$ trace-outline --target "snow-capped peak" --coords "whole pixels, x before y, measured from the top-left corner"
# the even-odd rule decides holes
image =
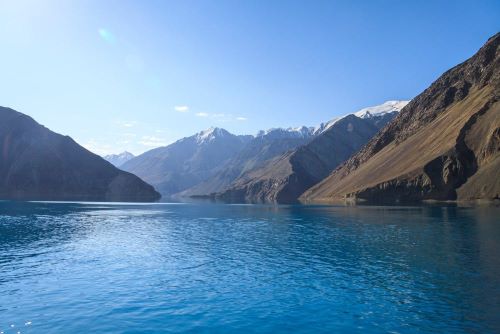
[[[318,135],[324,132],[333,126],[337,122],[347,116],[346,114],[345,116],[337,117],[327,122],[322,123],[315,127],[309,127],[305,126],[284,128],[271,128],[267,130],[260,130],[254,137],[283,138],[306,138]],[[354,113],[349,114],[364,119],[383,115],[394,112],[399,112],[403,107],[407,105],[409,101],[399,100],[391,100],[383,103],[384,104],[364,108]],[[224,129],[216,127],[210,127],[210,128],[200,132],[195,135],[194,136],[198,144],[208,143],[217,138],[229,136],[235,136]],[[181,139],[184,140],[188,139],[193,137]]]
[[[289,128],[288,127],[287,131],[297,133],[304,137],[310,136],[312,133],[314,129],[314,127],[300,126],[301,127]]]
[[[262,130],[257,133],[255,137],[263,137],[265,136],[278,138],[276,137],[299,138],[307,138],[313,134],[314,129],[313,127],[299,126],[301,127],[278,128],[271,128],[267,130]]]
[[[226,136],[231,135],[229,132],[224,129],[216,127],[210,127],[210,128],[200,132],[199,133],[194,136],[196,136],[196,140],[198,144],[209,142],[217,138],[225,137]]]
[[[382,103],[384,104],[364,108],[353,114],[360,118],[364,118],[364,119],[373,117],[382,116],[386,114],[394,112],[398,112],[405,106],[409,103],[409,101],[399,100],[392,100]],[[322,123],[314,128],[313,134],[316,135],[323,133],[331,127],[337,122],[347,116],[338,117],[326,122]]]
[[[335,118],[327,122],[322,123],[315,127],[312,134],[317,135],[325,131],[335,124],[336,122],[342,118],[343,117],[337,117],[339,118]]]
[[[104,156],[103,158],[117,167],[119,167],[129,160],[135,157],[133,154],[127,151],[117,154],[112,154]]]
[[[382,116],[388,113],[398,112],[405,106],[410,102],[408,101],[394,100],[387,101],[380,105],[364,108],[353,114],[360,118],[368,118],[378,116]]]

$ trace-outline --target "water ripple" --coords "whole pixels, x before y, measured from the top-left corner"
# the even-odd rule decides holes
[[[500,229],[498,208],[386,207],[259,206],[189,204],[185,205],[124,205],[85,203],[26,203],[0,202],[0,332],[9,333],[80,333],[95,332],[118,333],[211,332],[294,332],[439,333],[500,333]]]

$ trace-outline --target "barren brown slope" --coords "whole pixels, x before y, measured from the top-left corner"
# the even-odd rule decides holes
[[[304,193],[300,199],[315,201],[327,201],[343,199],[378,201],[414,201],[430,199],[443,200],[468,199],[491,199],[498,198],[500,190],[498,186],[498,169],[493,167],[498,164],[499,147],[500,85],[499,47],[500,33],[493,37],[470,59],[446,72],[426,90],[410,102],[391,123],[380,132],[359,152],[333,172],[330,176]]]

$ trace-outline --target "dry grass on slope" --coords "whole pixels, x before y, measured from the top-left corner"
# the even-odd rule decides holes
[[[367,189],[395,179],[404,179],[409,180],[423,174],[424,165],[453,148],[460,131],[468,120],[491,98],[492,90],[488,85],[483,88],[470,92],[466,98],[451,105],[434,120],[419,131],[398,144],[393,141],[362,164],[355,170],[350,173],[345,173],[342,168],[336,171],[324,180],[306,192],[302,197],[304,200],[325,201],[342,199],[347,195]]]

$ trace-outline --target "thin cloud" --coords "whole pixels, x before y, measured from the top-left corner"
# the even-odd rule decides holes
[[[242,121],[247,121],[248,119],[247,117],[239,116],[237,117],[231,114],[218,113],[198,112],[193,114],[198,117],[209,118],[214,120],[218,122],[223,122]]]
[[[167,145],[167,141],[163,138],[152,136],[143,136],[139,142],[139,144],[150,147],[158,147]]]
[[[185,105],[177,105],[179,106],[175,106],[174,109],[178,112],[184,113],[189,111],[189,107]]]
[[[117,124],[122,127],[129,128],[133,127],[138,123],[135,121],[117,121]]]

